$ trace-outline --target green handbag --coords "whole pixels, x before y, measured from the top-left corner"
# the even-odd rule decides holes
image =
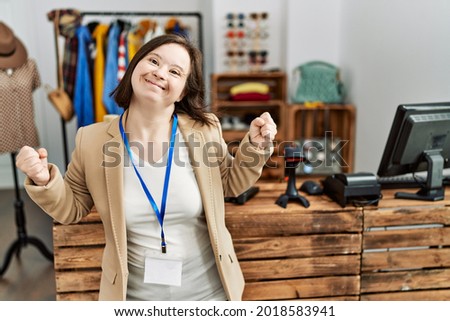
[[[339,69],[335,66],[326,62],[320,61],[312,61],[301,65],[295,70],[299,72],[299,83],[293,95],[292,100],[297,103],[312,102],[337,103],[343,103],[344,99],[344,87],[339,77]]]

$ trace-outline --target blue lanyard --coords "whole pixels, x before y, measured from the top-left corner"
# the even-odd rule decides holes
[[[174,112],[173,117],[173,122],[167,164],[164,183],[163,192],[161,203],[161,210],[159,210],[157,205],[146,185],[136,167],[134,163],[131,150],[122,123],[123,114],[120,116],[119,125],[120,132],[129,156],[135,172],[148,199],[150,203],[154,210],[158,220],[161,227],[161,245],[162,253],[166,253],[166,245],[164,232],[163,225],[166,207],[167,195],[173,156],[173,152],[174,146],[177,127],[178,119],[177,115]]]

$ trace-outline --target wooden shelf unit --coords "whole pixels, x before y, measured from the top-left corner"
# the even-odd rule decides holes
[[[354,105],[344,104],[329,104],[316,107],[308,107],[303,104],[288,104],[286,110],[286,129],[287,127],[286,138],[289,141],[296,141],[312,139],[323,139],[327,134],[332,136],[337,142],[342,142],[346,141],[341,150],[341,155],[345,163],[340,167],[342,171],[348,173],[353,172],[354,168],[355,136],[355,131],[356,111]]]
[[[286,108],[286,74],[283,72],[256,72],[234,73],[229,73],[211,74],[211,111],[221,119],[225,116],[236,116],[248,123],[253,119],[266,111],[269,112],[277,125],[278,132],[276,138],[275,151],[274,155],[268,163],[262,174],[262,178],[282,178],[284,173],[283,160],[278,154],[277,143],[284,141],[286,129],[286,116],[285,112]],[[248,82],[255,82],[267,84],[269,88],[271,99],[267,101],[232,101],[230,98],[230,90],[233,86]],[[237,146],[248,130],[223,129],[223,136],[226,142],[229,143],[230,151]]]

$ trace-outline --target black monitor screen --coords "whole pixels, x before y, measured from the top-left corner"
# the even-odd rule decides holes
[[[429,189],[437,188],[436,184],[442,183],[443,168],[450,168],[450,102],[438,103],[404,104],[398,106],[378,171],[378,176],[392,176],[423,171],[428,171],[428,182],[433,185],[428,187]],[[435,180],[431,182],[432,175]]]

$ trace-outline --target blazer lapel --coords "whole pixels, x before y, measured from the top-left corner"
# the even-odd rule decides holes
[[[206,141],[202,131],[196,128],[196,122],[185,115],[179,115],[179,129],[188,145],[191,162],[197,181],[202,199],[204,209],[211,236],[214,240],[216,247],[218,240],[217,241],[218,234],[215,213],[215,204],[216,206],[213,183],[212,168],[206,164],[204,157]]]

